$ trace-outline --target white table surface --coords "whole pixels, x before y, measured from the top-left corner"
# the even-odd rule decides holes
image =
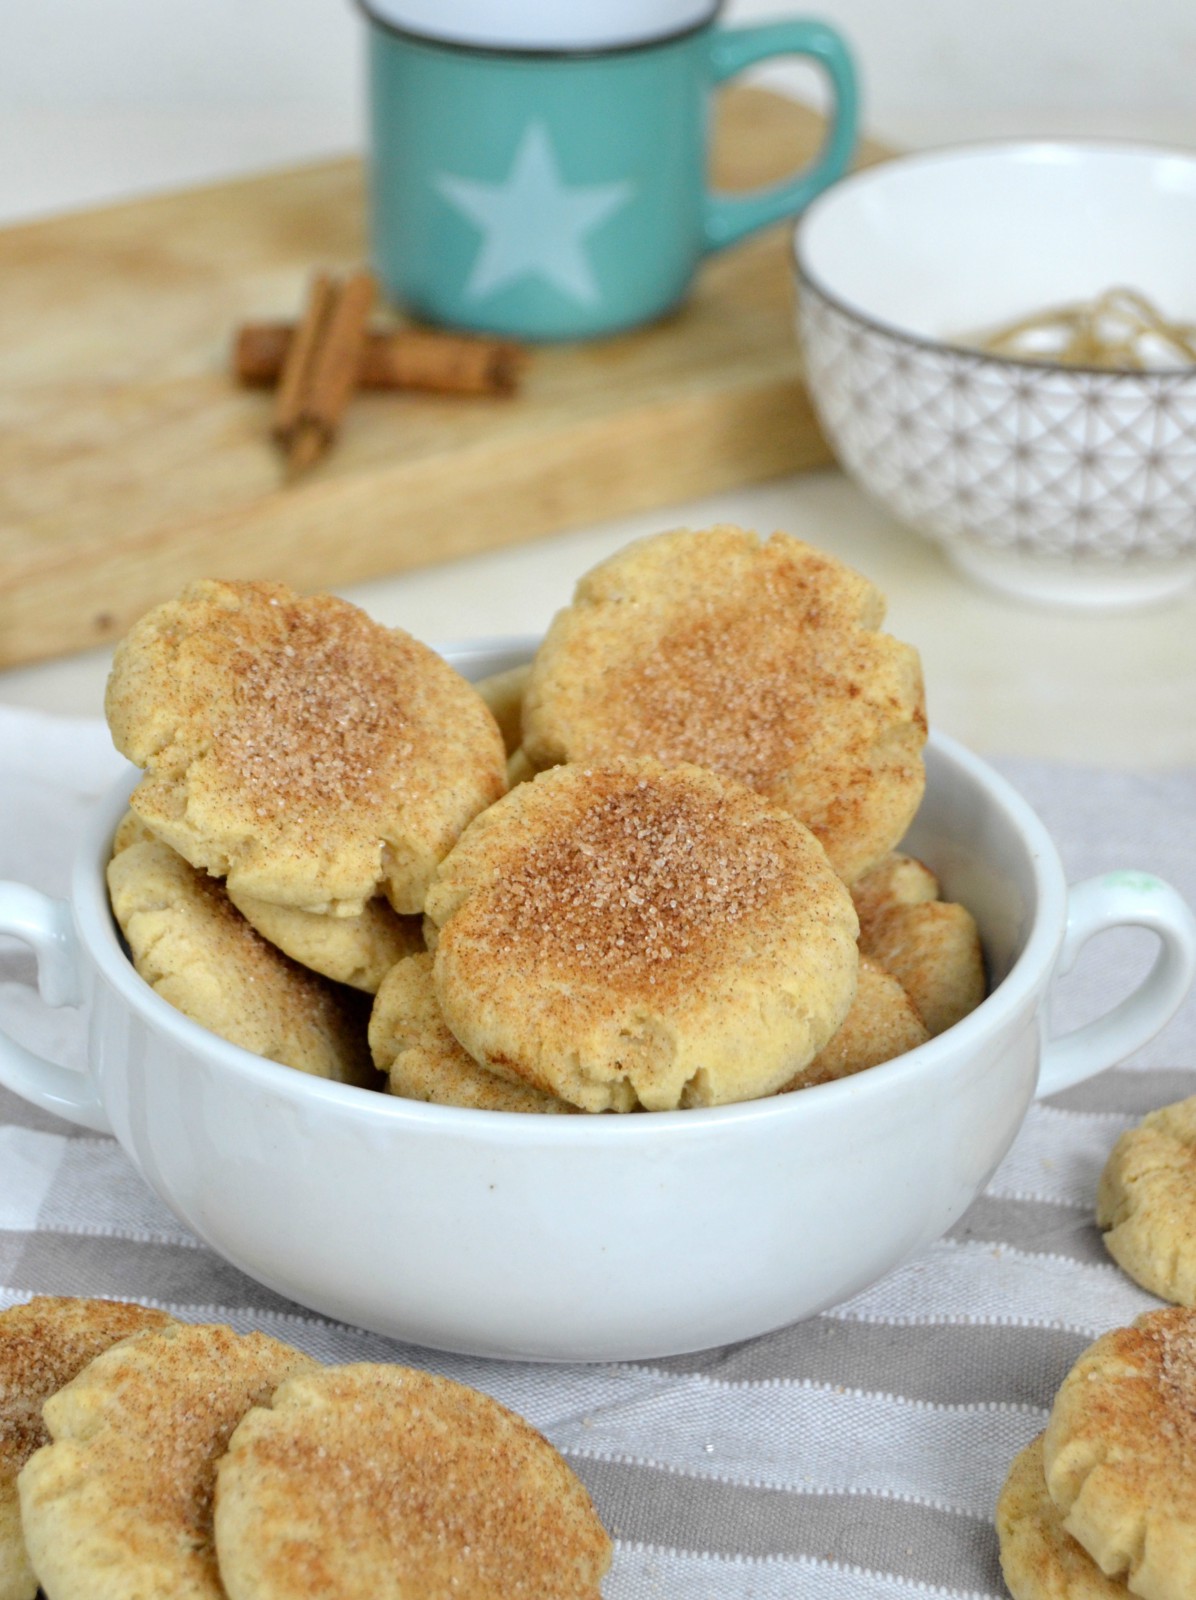
[[[434,643],[481,635],[511,635],[541,631],[581,573],[632,537],[676,525],[699,526],[728,519],[766,532],[778,528],[822,545],[872,578],[889,598],[889,630],[918,646],[924,663],[930,721],[984,754],[1046,757],[1111,766],[1159,768],[1196,764],[1196,596],[1163,607],[1118,615],[1077,614],[1026,607],[975,587],[956,575],[936,549],[882,514],[836,471],[826,471],[735,490],[716,497],[574,531],[506,550],[348,588],[342,592],[388,625],[400,625]],[[110,651],[99,651],[0,673],[0,701],[72,715],[99,714]]]

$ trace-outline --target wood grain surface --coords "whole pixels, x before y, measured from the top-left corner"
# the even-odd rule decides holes
[[[0,667],[86,648],[118,635],[144,610],[198,575],[280,578],[302,589],[336,586],[827,463],[829,456],[802,388],[793,329],[788,227],[778,227],[705,263],[686,308],[655,326],[601,343],[538,348],[514,400],[366,393],[354,398],[335,451],[308,476],[287,485],[270,434],[270,395],[237,387],[228,374],[232,335],[239,321],[294,315],[315,268],[347,269],[365,255],[362,167],[348,159],[0,231]],[[738,89],[721,96],[713,177],[720,187],[737,188],[773,180],[814,154],[822,127],[813,112],[760,90]]]

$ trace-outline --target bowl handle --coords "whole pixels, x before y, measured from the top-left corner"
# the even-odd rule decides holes
[[[37,959],[39,992],[49,1006],[77,1005],[83,997],[78,949],[69,905],[16,882],[0,881],[0,933],[11,934],[31,947]],[[74,1123],[99,1132],[112,1132],[89,1075],[47,1061],[0,1032],[0,1083],[38,1107]]]
[[[1102,1071],[1133,1052],[1153,1037],[1179,1008],[1196,974],[1196,916],[1174,888],[1147,873],[1116,872],[1080,882],[1069,889],[1066,929],[1054,973],[1056,978],[1069,972],[1087,941],[1097,934],[1121,926],[1143,926],[1157,934],[1161,945],[1152,968],[1133,991],[1102,1017],[1045,1043],[1036,1094],[1041,1097],[1057,1093]]]

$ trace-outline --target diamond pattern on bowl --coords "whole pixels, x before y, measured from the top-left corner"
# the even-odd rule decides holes
[[[801,285],[799,318],[809,387],[825,432],[846,470],[899,517],[945,545],[1108,565],[1196,556],[1196,373],[1111,373],[1030,366],[944,345],[922,343],[851,316],[805,280]]]

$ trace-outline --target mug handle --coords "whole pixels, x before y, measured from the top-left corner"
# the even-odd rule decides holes
[[[815,164],[786,180],[739,196],[706,195],[703,222],[705,251],[719,250],[772,223],[800,212],[823,190],[845,173],[857,141],[858,92],[855,68],[844,40],[825,23],[804,19],[792,19],[762,25],[712,30],[709,40],[712,81],[719,84],[757,62],[780,55],[810,56],[825,69],[835,98],[826,138]]]
[[[0,880],[0,933],[11,934],[31,947],[37,959],[39,993],[49,1006],[78,1005],[83,997],[78,950],[68,902],[50,898],[24,884]],[[45,1111],[97,1132],[111,1133],[111,1127],[88,1074],[61,1067],[39,1056],[0,1032],[0,1083]]]
[[[1113,1009],[1078,1029],[1045,1042],[1035,1097],[1055,1094],[1101,1072],[1132,1053],[1154,1036],[1177,1010],[1196,976],[1196,917],[1177,890],[1147,873],[1116,872],[1079,882],[1069,889],[1066,928],[1053,976],[1057,978],[1070,971],[1083,947],[1097,934],[1117,927],[1140,926],[1156,933],[1161,944],[1153,966],[1140,984]]]

